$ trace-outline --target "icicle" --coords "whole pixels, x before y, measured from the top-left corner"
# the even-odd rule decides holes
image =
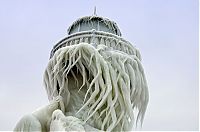
[[[76,39],[74,43],[74,44],[78,44],[79,43],[79,39]]]
[[[78,31],[76,32],[80,32],[80,26],[81,28],[80,22],[78,26]]]
[[[104,38],[102,36],[100,39],[100,44],[105,44]]]
[[[105,41],[105,45],[108,47],[111,47],[110,43],[110,39],[106,39]]]
[[[111,41],[111,47],[114,49],[116,49],[116,43],[114,39]]]
[[[83,88],[87,87],[85,94],[85,100],[83,105],[76,114],[78,114],[81,112],[86,112],[84,118],[85,123],[89,121],[89,119],[99,117],[95,121],[96,126],[93,127],[100,128],[105,131],[116,131],[120,128],[124,131],[130,129],[131,123],[138,120],[142,121],[144,116],[148,100],[148,92],[144,71],[140,62],[140,55],[138,51],[135,55],[131,55],[127,54],[127,45],[123,44],[123,42],[118,42],[118,46],[115,39],[110,42],[110,39],[98,38],[97,37],[92,41],[97,44],[104,44],[104,47],[95,47],[88,43],[88,39],[86,36],[84,39],[85,43],[79,43],[83,41],[83,38],[78,38],[80,39],[73,43],[73,40],[69,41],[70,45],[65,47],[61,48],[55,52],[54,56],[51,58],[44,74],[44,81],[49,99],[50,100],[62,95],[61,93],[66,93],[67,101],[71,100],[70,99],[70,92],[72,92],[68,90],[68,73],[71,73],[73,78],[77,83],[77,90],[79,91]],[[71,70],[75,66],[82,77],[82,82],[77,77],[75,71]],[[139,112],[135,115],[132,111],[137,108]],[[62,110],[65,110],[62,108],[68,108],[68,106],[63,106],[63,104],[60,104]],[[111,50],[111,46],[119,50]],[[59,85],[59,92],[58,94],[57,87]],[[129,49],[133,52],[135,49]],[[123,51],[118,51],[121,49]],[[75,43],[76,45],[72,45]]]
[[[71,41],[69,41],[69,46],[73,44],[73,42]]]
[[[82,43],[83,41],[83,37],[81,37],[79,42]]]
[[[85,43],[89,43],[88,37],[86,37],[84,41]]]
[[[100,31],[99,21],[98,20],[97,30]]]

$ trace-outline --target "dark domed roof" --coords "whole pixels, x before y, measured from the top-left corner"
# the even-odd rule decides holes
[[[74,33],[85,31],[93,30],[107,32],[120,36],[121,36],[121,33],[116,23],[106,18],[101,17],[97,16],[86,16],[78,19],[74,22],[73,23],[68,29],[68,35],[70,35]]]

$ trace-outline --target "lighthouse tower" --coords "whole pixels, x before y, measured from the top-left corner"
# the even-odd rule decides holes
[[[144,70],[142,66],[140,53],[130,42],[124,39],[116,23],[106,18],[98,16],[94,12],[94,15],[82,17],[73,22],[67,31],[67,36],[54,45],[50,55],[50,58],[44,73],[44,83],[50,104],[34,112],[29,116],[22,119],[17,125],[15,130],[39,130],[62,131],[96,131],[100,130],[107,131],[123,131],[132,130],[132,127],[140,123],[142,124],[149,98],[147,84],[145,77]]]

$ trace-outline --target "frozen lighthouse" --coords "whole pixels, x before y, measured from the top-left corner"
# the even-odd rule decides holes
[[[98,16],[94,12],[94,15],[82,17],[78,19],[69,26],[67,36],[58,42],[53,48],[50,55],[50,58],[44,73],[44,82],[50,104],[49,105],[42,107],[31,114],[23,117],[16,125],[15,130],[20,131],[31,131],[35,130],[40,131],[121,131],[132,130],[132,127],[138,123],[142,123],[149,99],[147,84],[144,71],[141,62],[141,57],[139,51],[131,43],[124,39],[116,23],[106,18]]]

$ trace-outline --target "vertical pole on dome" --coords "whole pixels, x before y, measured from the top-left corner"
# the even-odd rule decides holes
[[[94,10],[93,16],[97,16],[96,11],[96,7],[95,5]]]

